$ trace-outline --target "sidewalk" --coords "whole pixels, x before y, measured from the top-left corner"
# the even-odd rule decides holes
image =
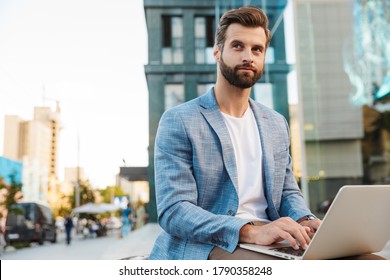
[[[132,259],[145,259],[151,252],[154,242],[161,230],[158,224],[150,223],[137,230],[133,231],[125,238],[119,238],[119,231],[116,230],[103,237],[95,238],[86,238],[81,235],[73,236],[71,244],[67,245],[65,241],[65,234],[61,233],[58,238],[58,242],[54,244],[47,242],[43,246],[33,243],[29,247],[18,249],[9,246],[6,251],[0,254],[0,260],[109,260]]]
[[[154,244],[154,242],[161,230],[160,226],[156,223],[149,223],[141,228],[131,232],[129,236],[122,238],[118,238],[117,242],[113,242],[111,246],[107,250],[102,259],[145,259],[150,253]]]

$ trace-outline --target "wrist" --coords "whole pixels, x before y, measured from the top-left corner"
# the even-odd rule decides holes
[[[239,232],[239,242],[250,243],[252,243],[251,237],[252,235],[251,233],[254,226],[248,223],[242,226]]]
[[[296,221],[296,222],[300,224],[301,223],[305,221],[317,219],[316,218],[314,215],[306,215],[302,217]]]

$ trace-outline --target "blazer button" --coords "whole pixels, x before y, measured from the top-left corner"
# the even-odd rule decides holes
[[[229,210],[227,214],[231,216],[235,215],[233,214],[235,213],[231,210]]]

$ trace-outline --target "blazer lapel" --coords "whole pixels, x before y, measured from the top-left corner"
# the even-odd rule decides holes
[[[264,190],[267,198],[269,204],[271,198],[273,203],[278,200],[276,196],[277,196],[277,192],[272,192],[273,180],[275,172],[275,169],[272,140],[272,129],[270,118],[267,114],[263,113],[258,107],[254,105],[252,101],[250,100],[251,107],[253,111],[258,125],[262,148],[263,158],[263,167],[265,180],[265,186]],[[270,197],[270,195],[275,195],[275,197]]]
[[[230,138],[229,133],[223,118],[222,114],[221,114],[214,95],[213,89],[210,89],[209,92],[204,95],[200,98],[201,112],[207,121],[214,130],[218,137],[220,141],[222,149],[223,159],[228,173],[236,189],[238,189],[238,183],[237,170],[234,151],[233,145]]]

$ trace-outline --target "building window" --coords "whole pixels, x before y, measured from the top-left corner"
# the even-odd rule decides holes
[[[183,64],[183,23],[181,17],[173,16],[163,16],[162,21],[162,41],[163,39],[162,46],[162,60],[163,64]]]
[[[268,64],[274,64],[275,62],[274,48],[271,45],[267,50],[266,52],[265,63]]]
[[[215,22],[213,16],[207,16],[203,17],[195,17],[195,58],[197,64],[214,64],[215,62],[213,54],[214,37],[215,27]]]
[[[184,85],[182,84],[166,84],[165,87],[165,110],[166,110],[173,107],[178,105],[184,103],[185,99],[184,90]]]
[[[272,84],[270,83],[256,83],[254,86],[254,94],[255,100],[272,109],[274,109],[273,98],[273,93]]]

